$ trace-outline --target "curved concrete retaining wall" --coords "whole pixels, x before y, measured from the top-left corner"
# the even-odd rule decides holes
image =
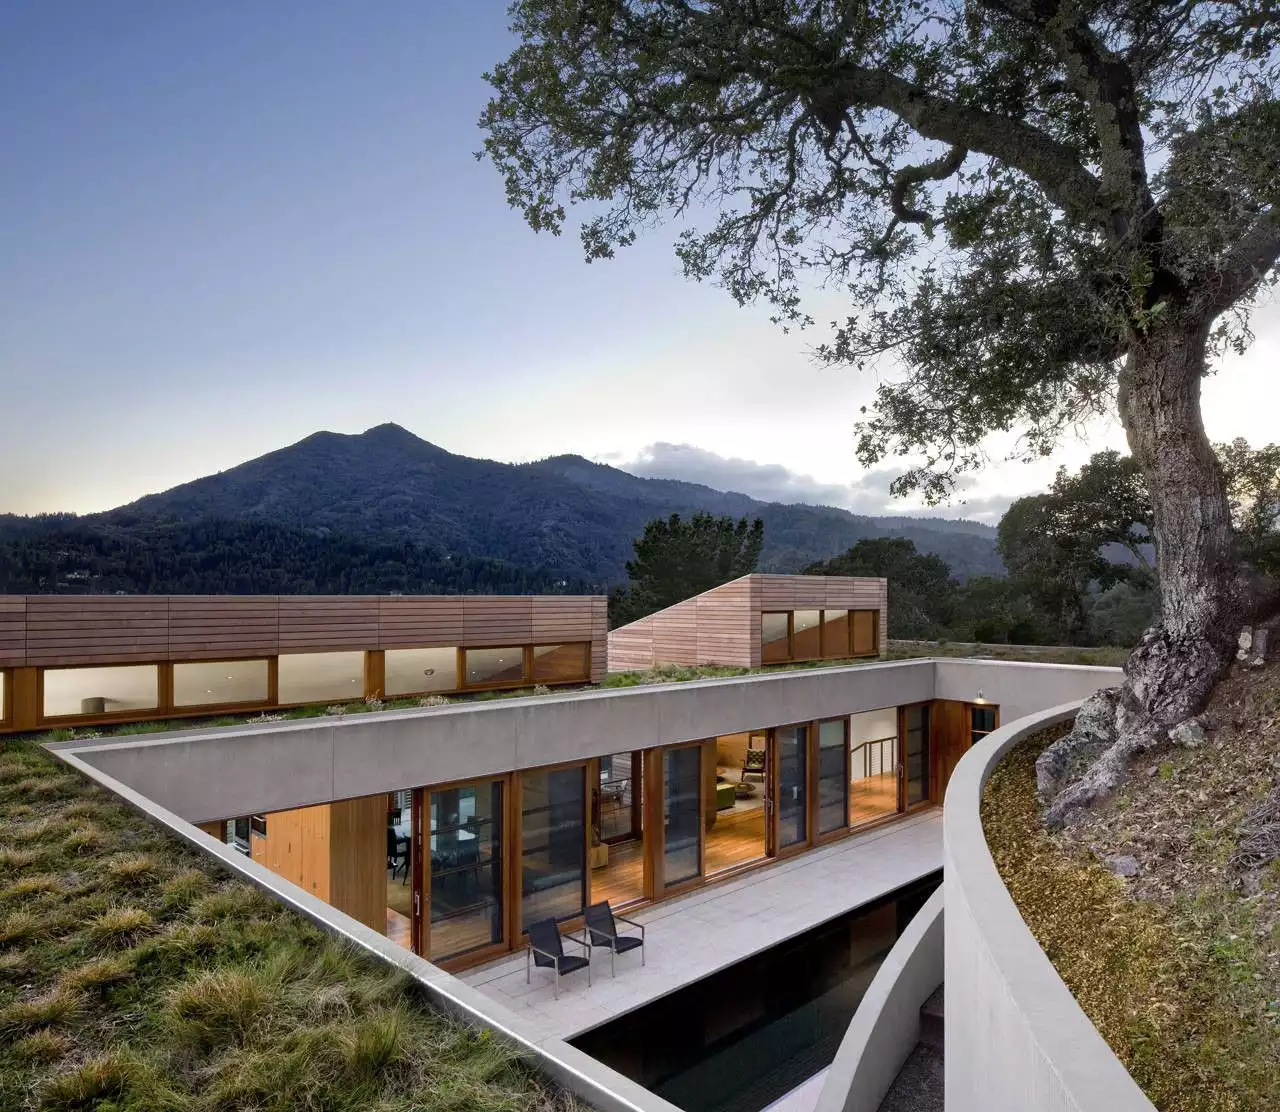
[[[943,980],[944,966],[943,943],[943,889],[939,889],[932,895],[901,936],[881,966],[858,1007],[826,1077],[814,1112],[875,1112],[920,1036],[920,1007]]]
[[[1013,721],[990,734],[963,757],[949,781],[944,810],[946,1112],[1154,1112],[1154,1108],[1085,1015],[1026,926],[997,871],[986,842],[979,813],[982,790],[992,770],[1011,747],[1030,734],[1072,718],[1079,704],[1070,703]]]
[[[125,785],[87,764],[72,752],[56,752],[57,756],[119,796],[124,802],[201,851],[215,857],[228,869],[328,932],[404,970],[420,984],[432,1006],[477,1029],[486,1029],[517,1049],[532,1067],[601,1112],[682,1112],[677,1107],[563,1041],[542,1032],[465,983],[253,861]]]

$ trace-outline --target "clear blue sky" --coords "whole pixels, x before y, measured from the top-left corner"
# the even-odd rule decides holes
[[[741,476],[741,488],[837,490],[854,483],[853,505],[873,486],[852,461],[852,422],[872,383],[812,366],[805,338],[779,335],[758,312],[738,310],[722,292],[689,284],[678,274],[669,234],[658,233],[610,264],[584,265],[575,238],[535,237],[506,206],[497,174],[472,156],[482,140],[475,123],[488,92],[481,73],[511,49],[503,5],[485,0],[33,0],[5,0],[0,15],[0,512],[104,508],[241,461],[323,428],[353,432],[390,419],[453,451],[511,460],[573,452],[697,478]],[[1024,470],[975,491],[1002,497],[1041,481]],[[756,473],[744,460],[790,469]],[[693,444],[704,453],[672,452],[670,444]],[[723,467],[705,453],[741,458]]]

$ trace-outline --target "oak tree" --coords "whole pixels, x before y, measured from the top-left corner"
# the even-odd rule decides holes
[[[482,117],[485,153],[505,178],[508,199],[534,229],[560,233],[576,207],[587,259],[605,259],[660,221],[681,224],[678,253],[687,275],[721,282],[738,301],[767,300],[785,325],[807,323],[814,288],[838,289],[849,308],[820,350],[826,361],[860,367],[889,356],[890,369],[859,429],[857,455],[868,466],[893,453],[921,459],[894,486],[944,498],[961,472],[981,465],[986,433],[1018,428],[1027,453],[1046,453],[1082,419],[1117,411],[1151,496],[1162,614],[1130,658],[1119,697],[1099,700],[1085,717],[1106,743],[1094,767],[1055,798],[1050,818],[1061,819],[1116,786],[1133,754],[1200,709],[1229,662],[1238,628],[1261,595],[1235,544],[1224,478],[1201,424],[1200,382],[1223,344],[1244,344],[1248,311],[1280,257],[1280,15],[1272,0],[592,0],[515,0],[510,17],[519,45],[487,76],[495,92]]]

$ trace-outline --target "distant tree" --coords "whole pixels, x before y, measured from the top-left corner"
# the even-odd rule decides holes
[[[951,609],[951,632],[956,640],[989,643],[1041,644],[1054,640],[1054,625],[1029,593],[1012,579],[987,576],[970,578],[955,591]]]
[[[1123,580],[1149,589],[1153,573],[1145,550],[1150,542],[1151,506],[1140,471],[1132,459],[1109,451],[1096,454],[1074,475],[1061,468],[1048,492],[1016,500],[1000,520],[997,545],[1012,581],[1031,595],[1053,621],[1055,639],[1072,645],[1089,642],[1086,600],[1094,585],[1104,590]],[[1121,546],[1132,557],[1132,564],[1109,559],[1108,546]]]
[[[763,521],[696,513],[685,519],[678,514],[648,522],[634,544],[635,557],[625,565],[629,579],[627,586],[616,590],[610,597],[610,621],[613,626],[625,624],[756,570],[763,542]]]
[[[1231,442],[1215,445],[1215,450],[1223,467],[1233,520],[1244,555],[1274,576],[1280,577],[1280,445],[1272,444],[1252,450],[1246,439],[1238,438]]]
[[[1239,624],[1276,599],[1274,587],[1242,562],[1230,521],[1226,483],[1203,429],[1199,385],[1224,345],[1244,346],[1249,312],[1280,260],[1280,23],[1273,0],[1071,3],[1055,0],[927,0],[882,4],[823,0],[518,0],[511,5],[515,50],[487,76],[495,92],[482,117],[486,153],[504,176],[507,198],[533,229],[560,233],[574,204],[586,213],[580,236],[589,261],[607,258],[664,219],[681,226],[678,254],[689,277],[719,281],[739,302],[766,301],[784,325],[810,323],[808,298],[819,285],[842,293],[849,306],[819,354],[830,363],[866,367],[892,352],[905,373],[884,377],[856,445],[864,466],[895,454],[924,459],[896,480],[895,490],[946,496],[961,471],[980,466],[991,431],[1018,429],[1030,454],[1045,454],[1084,417],[1117,413],[1152,500],[1161,597],[1160,617],[1127,662],[1121,699],[1099,696],[1085,720],[1106,723],[1099,761],[1053,805],[1054,822],[1116,788],[1135,754],[1200,709],[1232,660]],[[1099,740],[1083,731],[1055,751],[1066,771],[1071,748]],[[1045,765],[1044,788],[1062,786]]]
[[[897,537],[862,539],[843,554],[826,561],[814,563],[802,569],[802,574],[882,577],[888,580],[888,608],[889,636],[901,639],[934,639],[945,634],[950,618],[950,609],[956,585],[947,564],[936,555],[919,553],[911,540]]]

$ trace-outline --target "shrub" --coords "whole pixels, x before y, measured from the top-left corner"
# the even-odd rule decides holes
[[[183,1037],[200,1047],[207,1048],[228,1041],[242,1043],[269,1009],[274,987],[261,972],[246,970],[220,970],[200,973],[172,991],[169,1007]]]
[[[128,907],[112,907],[89,923],[86,928],[86,933],[93,942],[102,947],[124,947],[132,945],[154,929],[154,922],[150,914],[144,909]]]

